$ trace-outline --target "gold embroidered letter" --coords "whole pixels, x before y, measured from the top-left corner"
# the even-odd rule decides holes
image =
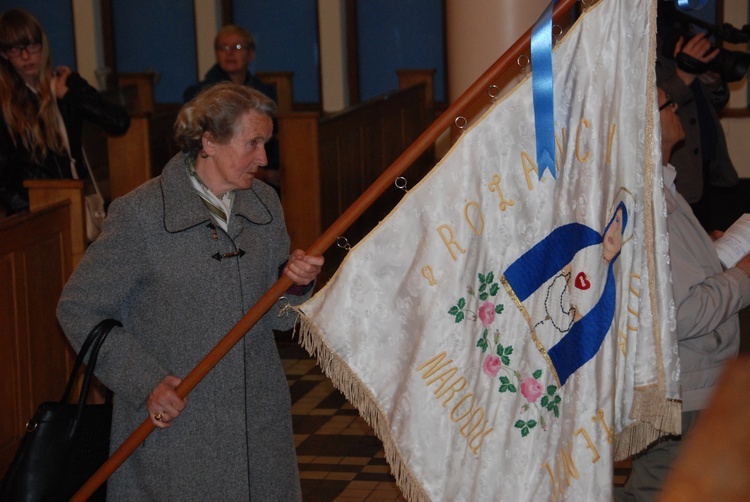
[[[553,497],[555,501],[562,492],[562,490],[559,486],[557,482],[554,474],[548,462],[544,462],[543,466],[547,471],[550,477],[550,481],[552,486],[551,493]]]
[[[429,265],[422,267],[422,273],[423,277],[427,280],[430,286],[434,286],[437,285],[437,280],[434,278],[432,269]]]
[[[461,427],[460,431],[463,436],[468,438],[474,431],[478,427],[481,425],[485,414],[483,409],[481,406],[476,408],[472,411],[471,415],[465,424]],[[475,417],[479,417],[475,422]],[[486,426],[486,421],[484,423]]]
[[[523,150],[521,153],[521,158],[527,183],[528,189],[533,191],[533,187],[531,179],[528,175],[532,172],[536,173],[538,179],[538,169],[532,158]]]
[[[580,121],[578,128],[576,140],[576,157],[579,162],[584,162],[589,158],[590,152],[586,149],[586,154],[582,157],[579,150],[581,134],[581,126],[583,125],[587,128],[589,127],[589,123],[585,118]]]
[[[616,130],[616,125],[617,124],[613,123],[610,128],[609,140],[608,142],[606,158],[606,163],[609,164],[611,163],[611,155],[612,147]]]
[[[584,438],[587,443],[587,448],[593,452],[594,456],[591,463],[595,463],[601,458],[593,442],[587,432],[584,428],[580,428],[573,434],[577,436],[583,434]]]
[[[475,399],[475,394],[471,393],[464,396],[451,410],[450,417],[453,422],[457,422],[461,420],[471,413],[472,408],[473,410]],[[467,398],[471,398],[471,403],[467,411],[461,416],[456,418],[455,415],[456,411],[462,404]]]
[[[566,154],[566,129],[562,127],[561,132],[561,140],[556,133],[555,138],[558,154],[555,159],[557,171],[559,176],[562,170]]]
[[[426,383],[428,386],[439,380],[442,382],[439,388],[434,391],[436,395],[440,390],[457,372],[457,368],[453,367],[448,369],[442,373],[436,376]]]
[[[556,469],[558,473],[558,477],[562,478],[561,474],[565,475],[565,481],[567,486],[571,485],[570,476],[578,480],[579,474],[576,465],[572,458],[572,444],[566,441],[565,445],[561,448],[557,457]],[[563,473],[559,473],[561,469]]]
[[[598,409],[596,416],[592,417],[592,422],[596,423],[597,422],[601,422],[602,426],[607,434],[607,439],[608,443],[612,444],[613,440],[613,429],[608,426],[605,420],[604,413],[603,409]]]
[[[508,206],[512,206],[516,203],[511,199],[505,199],[501,189],[500,188],[501,177],[495,173],[492,180],[488,185],[489,190],[492,192],[497,192],[500,199],[499,207],[502,211],[506,210]]]
[[[465,209],[465,218],[472,230],[476,235],[481,235],[483,231],[484,225],[484,221],[480,206],[477,202],[471,201],[466,204]],[[470,216],[469,211],[469,207],[475,207],[478,215],[478,225],[473,222]]]
[[[449,393],[448,397],[443,401],[442,406],[446,407],[448,403],[453,397],[455,393],[461,390],[465,387],[466,383],[466,379],[461,376],[452,382],[450,386],[446,387],[444,390],[440,390],[445,386],[443,384],[439,389],[435,391],[435,396],[439,399],[447,393]]]
[[[449,359],[447,362],[442,362],[446,355],[446,352],[442,352],[435,356],[416,368],[417,373],[418,372],[425,368],[429,367],[426,372],[422,375],[423,379],[426,379],[436,372],[438,370],[451,363],[453,359]]]
[[[441,238],[445,244],[449,251],[454,261],[457,261],[457,257],[451,247],[451,243],[455,246],[460,253],[464,254],[467,252],[454,240],[455,238],[453,232],[450,226],[446,225],[442,225],[437,229]],[[444,235],[443,230],[447,231],[448,236]]]
[[[478,451],[482,444],[484,439],[493,429],[492,427],[485,431],[486,424],[487,426],[487,421],[485,421],[480,432],[471,438],[469,442],[469,446],[475,455],[479,452]],[[475,442],[479,439],[478,443]]]

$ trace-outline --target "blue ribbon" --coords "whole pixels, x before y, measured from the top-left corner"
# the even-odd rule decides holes
[[[681,10],[685,11],[698,10],[702,8],[707,4],[708,0],[676,0],[677,5]]]
[[[552,61],[552,10],[557,0],[553,0],[546,9],[532,29],[531,49],[533,96],[538,172],[539,180],[543,175],[545,170],[549,170],[552,176],[556,179],[555,153],[553,68]]]

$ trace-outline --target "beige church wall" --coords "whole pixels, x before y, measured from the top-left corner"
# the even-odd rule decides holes
[[[750,178],[750,131],[750,112],[748,112],[748,77],[746,76],[743,80],[730,84],[731,96],[727,108],[732,116],[723,118],[722,123],[726,135],[729,152],[740,178]],[[724,0],[724,21],[728,22],[737,28],[741,28],[750,22],[750,12],[747,0]],[[738,45],[726,45],[726,49],[748,52],[750,44],[740,44]]]
[[[530,0],[523,2],[512,0],[489,1],[485,0],[446,0],[446,27],[448,80],[449,98],[451,102],[458,97],[534,24],[549,3],[547,0]],[[513,85],[516,79],[511,79],[496,84],[502,88]],[[479,103],[477,112],[484,107]]]

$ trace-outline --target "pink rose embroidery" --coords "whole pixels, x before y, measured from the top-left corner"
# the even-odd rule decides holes
[[[488,355],[485,359],[483,366],[483,371],[487,374],[492,377],[496,377],[500,369],[501,365],[501,361],[499,356],[495,355]]]
[[[521,392],[524,397],[531,403],[535,402],[539,398],[542,393],[542,387],[540,383],[535,379],[531,377],[527,377],[521,385]]]
[[[484,328],[486,328],[491,325],[494,320],[495,316],[495,305],[490,302],[486,302],[478,309],[478,316],[481,321]]]

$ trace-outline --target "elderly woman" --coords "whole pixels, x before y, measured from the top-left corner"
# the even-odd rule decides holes
[[[292,433],[289,392],[271,329],[289,329],[293,322],[274,308],[263,317],[190,394],[189,403],[176,395],[175,387],[283,273],[295,283],[286,295],[293,304],[305,300],[323,263],[323,257],[312,257],[297,249],[289,256],[289,242],[279,200],[274,190],[253,176],[267,162],[264,146],[271,136],[275,103],[256,90],[226,82],[207,89],[181,109],[175,125],[176,139],[183,150],[166,165],[161,175],[112,203],[101,237],[90,247],[64,290],[57,310],[60,323],[77,351],[91,328],[104,318],[116,318],[124,325],[112,331],[102,347],[97,366],[98,377],[115,393],[111,445],[114,451],[148,416],[158,428],[114,474],[108,484],[108,500],[300,500],[300,487]]]

